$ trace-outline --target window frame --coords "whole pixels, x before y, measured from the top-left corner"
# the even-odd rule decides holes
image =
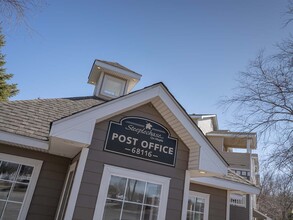
[[[235,192],[231,192],[230,195],[230,201],[229,201],[231,206],[234,206],[246,208],[247,198],[246,199],[247,195],[245,194],[243,194]]]
[[[202,219],[207,220],[209,219],[209,206],[210,194],[203,193],[194,191],[189,191],[189,195],[188,200],[190,196],[198,198],[204,199],[205,203],[204,201],[204,218]],[[186,212],[187,213],[188,213],[188,206]],[[186,216],[187,219],[187,214]]]
[[[28,185],[27,191],[20,210],[18,217],[18,219],[26,219],[26,218],[30,205],[33,195],[36,185],[40,172],[43,162],[44,161],[24,157],[12,155],[10,154],[0,153],[0,160],[3,161],[21,164],[22,165],[26,165],[31,166],[33,167],[33,171],[31,177],[30,182]]]
[[[104,74],[101,87],[100,92],[100,94],[107,97],[116,98],[123,95],[126,87],[127,81],[124,79],[110,75],[111,74],[104,73]],[[119,95],[117,96],[109,94],[104,92],[105,85],[107,81],[122,82],[123,82],[123,86],[121,90]]]
[[[62,195],[61,195],[57,210],[55,219],[61,218],[64,219],[66,212],[67,207],[69,200],[70,195],[72,188],[73,183],[77,165],[77,161],[76,161],[70,165],[67,173],[63,188]],[[70,183],[69,181],[70,173],[73,173],[73,175]],[[68,193],[67,198],[64,198],[67,189],[69,190]],[[61,209],[63,204],[64,204],[63,208],[64,208],[63,210]],[[70,187],[69,189],[67,188]]]
[[[103,217],[107,196],[110,181],[112,175],[117,176],[134,179],[148,182],[162,185],[161,191],[159,207],[158,215],[158,219],[165,219],[167,208],[168,194],[169,192],[170,178],[156,175],[138,171],[128,169],[109,165],[105,164],[98,195],[93,219],[98,220],[102,219]]]

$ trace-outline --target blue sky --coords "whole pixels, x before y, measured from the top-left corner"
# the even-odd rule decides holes
[[[289,36],[290,27],[282,28],[284,20],[282,14],[286,10],[287,0],[226,0],[160,1],[150,0],[146,1],[122,0],[93,1],[51,0],[27,14],[27,20],[31,29],[22,24],[4,24],[3,32],[6,36],[6,46],[2,49],[6,56],[6,71],[14,74],[13,82],[18,83],[20,93],[12,100],[26,99],[83,96],[92,95],[93,87],[87,84],[87,78],[94,59],[100,59],[110,61],[115,61],[143,75],[142,79],[135,89],[139,89],[154,83],[161,81],[166,85],[175,97],[189,113],[214,113],[218,115],[221,129],[227,129],[227,120],[231,120],[230,113],[224,114],[222,109],[218,108],[216,104],[221,97],[233,94],[233,88],[237,86],[235,81],[238,72],[245,70],[248,62],[254,58],[260,49],[266,49],[266,53],[272,53],[276,43]]]

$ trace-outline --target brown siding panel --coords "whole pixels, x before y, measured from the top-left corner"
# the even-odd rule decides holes
[[[227,195],[227,191],[225,190],[214,188],[197,184],[191,183],[190,186],[190,191],[194,191],[208,194],[210,195],[209,208],[209,220],[226,220],[226,213]]]
[[[188,167],[188,162],[189,150],[179,138],[178,141],[178,146],[176,166],[172,167],[121,155],[103,151],[104,141],[106,137],[109,120],[107,120],[97,124],[93,135],[92,143],[89,148],[89,152],[76,205],[74,213],[73,219],[78,219],[89,220],[93,218],[94,209],[96,204],[97,196],[104,167],[105,164],[121,167],[168,177],[171,178],[170,185],[166,219],[171,220],[176,220],[181,219],[181,214],[185,176],[185,172]],[[148,118],[158,122],[166,126],[171,133],[172,137],[177,137],[174,132],[151,105],[145,105],[136,109],[111,118],[110,120],[117,121],[126,116],[136,116]],[[94,188],[98,189],[93,194],[89,195],[90,191]],[[90,189],[87,189],[87,185]]]
[[[249,219],[249,208],[248,210],[249,204],[249,197],[247,194],[246,199],[246,208],[242,207],[234,206],[231,205],[230,210],[230,220],[245,220]]]
[[[46,220],[50,220],[54,219],[55,214],[64,182],[67,172],[68,167],[70,163],[70,159],[52,155],[45,153],[30,150],[7,145],[0,144],[0,152],[13,155],[35,159],[43,161],[42,167],[40,173],[28,212],[26,220]]]

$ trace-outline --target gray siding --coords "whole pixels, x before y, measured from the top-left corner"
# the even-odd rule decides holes
[[[209,220],[226,220],[227,192],[226,190],[219,189],[211,187],[191,183],[190,186],[190,191],[194,191],[208,194],[210,195],[209,206]]]
[[[230,210],[230,220],[248,220],[249,218],[249,195],[247,195],[246,198],[246,208],[242,207],[234,206],[231,205]]]
[[[29,150],[25,149],[2,144],[0,144],[0,152],[13,155],[35,159],[43,161],[43,163],[30,206],[27,216],[26,220],[49,220],[54,219],[55,214],[66,175],[68,167],[70,163],[70,159],[52,155],[36,151]]]
[[[92,142],[89,148],[89,153],[76,205],[73,219],[88,220],[93,218],[94,209],[96,204],[97,197],[104,166],[106,164],[117,166],[144,172],[165,176],[171,178],[166,219],[171,220],[176,220],[181,219],[181,213],[185,176],[185,172],[188,166],[188,157],[189,153],[188,148],[184,145],[180,139],[178,139],[178,147],[176,164],[175,168],[154,163],[138,159],[103,151],[104,143],[108,126],[109,120],[106,120],[96,125]],[[139,116],[151,119],[160,123],[167,127],[173,137],[177,137],[172,130],[159,114],[151,105],[147,104],[136,109],[110,119],[110,120],[119,121],[122,117],[129,116]]]

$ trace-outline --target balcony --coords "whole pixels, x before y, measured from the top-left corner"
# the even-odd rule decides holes
[[[232,169],[244,169],[251,170],[251,155],[253,155],[249,153],[245,153],[227,152],[220,152],[220,153],[228,163]]]

